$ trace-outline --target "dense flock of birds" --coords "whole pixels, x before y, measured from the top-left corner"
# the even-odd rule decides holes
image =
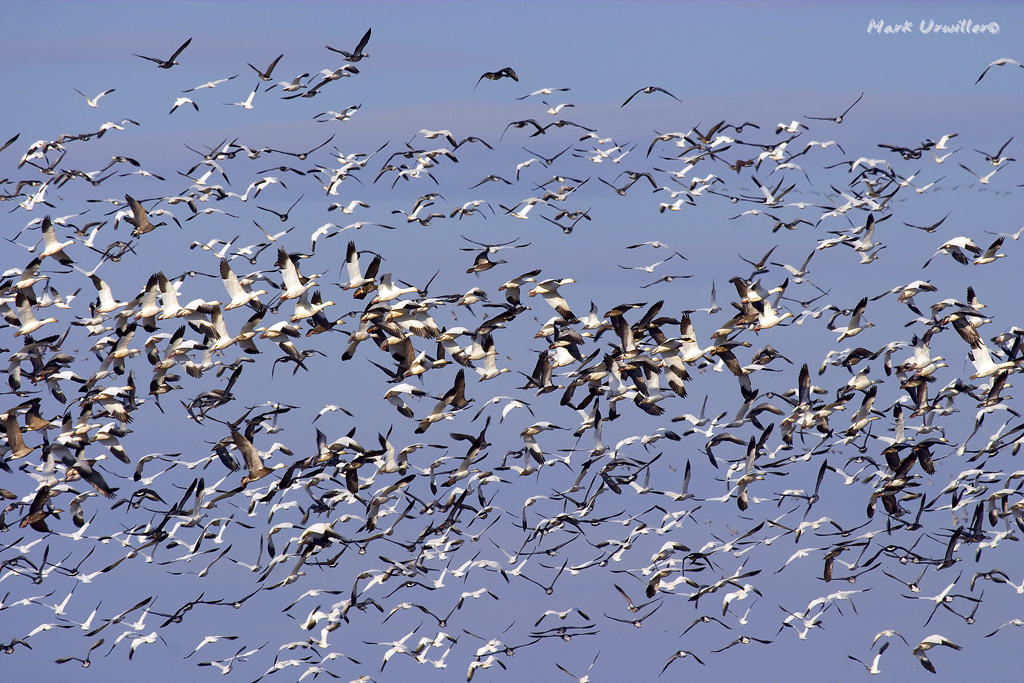
[[[3,146],[6,261],[0,287],[8,394],[2,410],[0,549],[0,648],[15,661],[33,662],[43,640],[60,643],[59,664],[89,666],[117,656],[139,663],[172,641],[188,643],[178,660],[257,680],[269,674],[368,680],[423,665],[502,677],[524,649],[582,682],[569,652],[591,668],[622,628],[677,629],[681,647],[636,661],[638,678],[651,677],[787,638],[815,640],[823,627],[859,618],[878,630],[873,642],[843,641],[843,653],[875,675],[899,648],[932,672],[957,649],[958,624],[980,622],[994,639],[1005,626],[987,618],[985,605],[1024,594],[1017,533],[1024,532],[1024,471],[1014,464],[1024,433],[1012,384],[1022,364],[1019,296],[1001,317],[985,306],[991,291],[951,291],[945,284],[959,268],[1002,268],[1022,230],[992,225],[991,236],[955,211],[913,223],[894,218],[959,175],[960,193],[996,189],[1012,162],[1012,140],[994,153],[965,150],[956,131],[847,154],[842,133],[864,95],[839,113],[777,124],[720,122],[626,144],[597,129],[562,118],[564,87],[511,95],[547,107],[547,114],[508,123],[498,140],[423,129],[408,143],[346,154],[323,143],[296,153],[234,138],[197,152],[195,167],[157,175],[158,159],[116,156],[100,171],[76,168],[82,150],[160,122],[125,120],[27,145],[16,135]],[[588,207],[597,199],[632,202],[639,222],[661,221],[678,238],[629,244],[619,268],[639,272],[645,284],[598,303],[574,296],[574,272],[594,277],[584,260],[605,246],[577,243],[603,216]],[[799,267],[772,260],[774,248],[736,273],[733,249],[715,255],[687,249],[687,210],[730,203],[751,232],[805,237],[810,253]],[[343,66],[274,83],[277,56],[237,107],[256,110],[273,87],[287,100],[337,93],[341,78],[367,78],[369,30],[351,52],[328,46]],[[359,188],[388,186],[424,192],[380,222],[327,223],[311,233],[289,217],[300,202],[319,202],[326,217],[371,214]],[[561,143],[466,189],[445,181],[454,164],[557,140]],[[817,265],[826,249],[864,267],[905,271],[906,285],[860,293]],[[370,248],[382,231],[445,230],[455,221],[465,238],[441,242],[427,257]],[[530,266],[526,226],[558,235],[579,252],[557,274]],[[171,232],[196,265],[189,273],[164,273],[146,242]],[[152,84],[176,118],[224,104],[195,97],[235,76],[170,95]],[[438,294],[433,280],[410,284],[403,258],[467,285],[465,293]],[[856,613],[871,591],[888,591],[918,631],[896,632],[891,607]],[[162,452],[145,431],[170,424],[190,444],[187,452]],[[248,612],[244,628],[220,636],[206,630],[226,607]],[[815,328],[835,336],[835,346],[785,344],[787,331]],[[819,193],[816,202],[792,202],[832,167],[846,186]],[[157,577],[141,602],[116,589],[134,571]],[[782,582],[802,571],[807,604],[779,604]],[[662,87],[646,86],[624,99],[626,107],[678,99]],[[474,86],[514,88],[521,76],[509,67],[483,74]],[[718,281],[699,285],[681,270],[714,256]],[[472,238],[473,228],[499,221],[513,235],[499,244]],[[188,40],[167,59],[137,55],[167,70],[188,59]],[[314,117],[333,126],[364,113],[358,105]],[[489,187],[531,196],[508,206],[484,198]],[[896,232],[924,252],[880,253]],[[347,380],[354,364],[378,367],[377,382]],[[146,184],[143,197],[112,189],[125,176]],[[277,397],[286,386],[305,386],[301,407]],[[360,424],[389,414],[391,428],[374,434]],[[67,206],[68,185],[88,193],[88,204]],[[85,101],[90,108],[109,105],[113,87]],[[730,523],[725,539],[709,530],[722,518]],[[286,644],[265,637],[283,630],[295,634]],[[235,590],[209,590],[214,576]]]

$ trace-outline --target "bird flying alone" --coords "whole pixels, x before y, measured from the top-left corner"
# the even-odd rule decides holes
[[[132,53],[136,56],[154,62],[162,69],[169,69],[178,64],[176,60],[179,55],[190,45],[192,38],[189,38],[166,60],[146,56]]]
[[[496,81],[506,77],[518,82],[519,78],[515,71],[510,67],[506,67],[494,72],[486,72],[478,79],[477,83],[474,87],[474,91],[481,81],[485,79]]]
[[[661,92],[673,98],[678,102],[682,102],[676,96],[661,87],[653,86],[645,86],[647,87],[640,88],[627,98],[620,107],[621,108],[625,106],[637,95],[641,93],[648,94],[652,94],[656,92]]]

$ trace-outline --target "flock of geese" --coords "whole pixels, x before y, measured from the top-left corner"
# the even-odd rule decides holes
[[[161,169],[160,159],[114,156],[104,169],[84,170],[78,162],[92,146],[113,145],[161,122],[126,120],[25,145],[16,133],[0,149],[6,247],[0,289],[7,388],[1,409],[0,638],[6,669],[55,678],[57,666],[164,666],[164,675],[196,676],[193,664],[245,678],[377,680],[448,667],[495,680],[528,670],[587,681],[618,659],[643,680],[691,667],[705,676],[742,652],[828,638],[836,670],[859,662],[870,675],[915,659],[930,673],[952,665],[971,625],[1012,648],[1020,618],[996,624],[995,604],[1021,609],[1024,575],[1016,544],[1024,530],[1024,471],[1016,460],[1024,435],[1016,384],[1024,358],[1013,262],[1022,228],[977,224],[957,211],[921,219],[914,204],[937,192],[1009,192],[1014,140],[992,153],[972,149],[970,132],[928,131],[919,139],[869,146],[842,134],[865,98],[786,123],[721,121],[628,143],[590,123],[564,87],[521,92],[530,75],[506,67],[484,73],[472,88],[502,88],[539,118],[486,122],[462,139],[449,130],[408,131],[409,141],[346,154],[317,138],[306,151],[268,149],[259,139],[230,139],[198,152],[192,169]],[[289,62],[247,64],[260,80],[238,107],[259,110],[265,97],[338,99],[343,78],[373,79],[369,29],[350,51],[327,47],[340,65],[268,85]],[[771,249],[757,260],[685,247],[700,205],[732,206],[747,233],[804,241],[811,254],[796,268]],[[586,257],[613,247],[584,241],[604,220],[598,208],[627,201],[636,221],[613,274],[598,276]],[[531,235],[554,234],[578,254],[555,272],[531,263]],[[177,118],[224,105],[165,91],[158,73],[149,86]],[[677,647],[630,656],[630,632],[678,631]],[[428,255],[378,246],[402,231],[439,235]],[[680,107],[665,88],[646,85],[621,104],[643,118],[645,101]],[[635,287],[615,287],[609,301],[586,301],[575,283],[628,277]],[[1004,292],[947,283],[998,268]],[[189,62],[190,38],[166,58],[135,55],[165,71]],[[446,178],[457,163],[477,165],[484,180],[467,189]],[[156,240],[196,265],[180,275],[161,265]],[[412,187],[419,199],[384,207],[359,195],[369,186],[384,198]],[[866,270],[861,292],[830,272],[839,262]],[[342,131],[362,105],[312,116]],[[316,229],[291,216],[317,202],[328,223]],[[492,163],[528,146],[541,151],[512,169]],[[497,221],[509,238],[491,244],[473,233]],[[445,294],[418,272],[427,267],[460,290]],[[91,109],[115,105],[112,87],[85,101]],[[127,590],[136,575],[150,577],[144,600]],[[692,272],[701,261],[717,278],[699,283]],[[243,617],[217,636],[225,609]],[[881,252],[897,238],[919,251]],[[90,198],[76,206],[63,199],[73,188]],[[233,75],[189,90],[226,88]],[[651,224],[673,244],[646,239]],[[556,118],[572,106],[581,123]]]

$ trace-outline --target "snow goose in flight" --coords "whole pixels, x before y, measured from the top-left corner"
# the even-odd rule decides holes
[[[543,88],[526,95],[517,98],[517,100],[523,100],[533,96],[540,95],[550,95],[556,92],[565,92],[571,90],[568,88]]]
[[[258,75],[261,80],[270,82],[273,70],[283,56],[283,54],[281,54],[271,62],[268,68],[264,71],[259,70],[258,68],[249,63],[248,64]]]
[[[1004,238],[1008,237],[1015,241],[1019,239],[1024,231],[1024,226],[1015,233],[996,233],[989,231],[984,231],[988,234],[992,234]]]
[[[769,644],[773,641],[764,640],[757,638],[745,636],[741,636],[731,643],[723,648],[716,650],[712,650],[713,653],[721,652],[738,644],[749,644],[754,641],[763,644]],[[749,583],[744,587],[751,587]]]
[[[776,128],[776,135],[785,132],[791,134],[798,133],[802,127],[805,131],[809,128],[804,124],[793,119],[790,124],[779,123]]]
[[[334,120],[341,122],[349,121],[356,112],[361,108],[361,104],[358,105],[353,105],[348,107],[341,112],[331,111],[322,112],[313,117],[317,122],[328,122]]]
[[[539,282],[529,293],[530,298],[540,293],[545,301],[560,315],[569,322],[575,321],[577,319],[570,309],[567,303],[559,293],[558,288],[563,285],[572,284],[576,282],[573,278],[564,278],[559,280],[549,279]]]
[[[191,318],[195,317],[197,312],[210,313],[214,306],[220,306],[220,301],[205,301],[201,299],[194,299],[182,306],[178,302],[178,289],[184,281],[184,275],[182,275],[172,283],[162,271],[157,273],[157,278],[160,284],[161,300],[163,304],[163,312],[156,317],[162,321],[174,317],[186,317]]]
[[[287,222],[290,213],[295,207],[304,197],[304,192],[283,214],[271,209],[259,206],[257,208],[276,215],[282,222]]]
[[[853,310],[850,320],[847,326],[843,327],[830,327],[832,331],[841,333],[836,342],[841,342],[845,339],[855,336],[868,327],[874,327],[873,323],[861,323],[861,318],[866,308],[867,302],[866,296],[861,299]],[[841,315],[843,311],[835,315]]]
[[[412,285],[404,288],[396,286],[392,282],[392,273],[385,273],[381,278],[380,282],[377,288],[378,294],[372,301],[370,305],[393,300],[405,294],[420,293],[422,291]]]
[[[100,306],[96,309],[97,313],[111,313],[125,307],[129,302],[117,302],[114,298],[110,286],[93,273],[90,277],[98,293],[98,297],[100,301]]]
[[[662,672],[659,675],[659,677],[667,670],[668,666],[678,659],[681,659],[690,656],[700,664],[704,666],[704,662],[699,659],[694,653],[683,650],[678,650],[671,656],[663,668]]]
[[[253,108],[252,101],[259,88],[259,84],[257,84],[253,91],[249,95],[245,101],[236,103],[223,103],[227,106],[240,106],[248,110]]]
[[[56,318],[53,317],[41,320],[37,320],[32,311],[32,306],[26,295],[23,291],[18,291],[15,301],[17,318],[21,325],[19,331],[15,333],[15,337],[31,334],[46,324],[58,322]]]
[[[485,213],[480,210],[480,207],[486,205],[492,209],[492,215],[495,214],[494,210],[486,200],[472,200],[462,205],[462,207],[457,207],[453,209],[448,218],[458,215],[460,220],[465,216],[470,216],[479,213],[486,219]]]
[[[304,278],[299,271],[295,263],[284,248],[280,247],[278,253],[278,258],[277,265],[281,272],[284,283],[284,290],[280,296],[280,300],[294,299],[300,296],[314,285],[313,278]]]
[[[1004,362],[996,363],[992,361],[990,349],[983,343],[979,341],[979,345],[972,348],[970,353],[972,363],[976,371],[975,374],[971,375],[970,379],[978,379],[992,376],[1004,371],[1009,371],[1015,369],[1022,361],[1022,359],[1010,360]]]
[[[571,103],[564,103],[554,106],[545,101],[541,102],[546,105],[548,108],[546,112],[551,115],[557,115],[563,108],[574,107],[576,106]]]
[[[282,81],[267,87],[265,92],[275,87],[280,87],[285,92],[294,92],[307,87],[307,84],[301,83],[301,79],[310,77],[308,71],[290,81]]]
[[[977,149],[973,150],[983,155],[987,161],[995,167],[997,167],[1008,161],[1015,161],[1015,159],[1007,157],[1003,157],[1002,154],[1005,149],[1013,139],[1013,136],[1005,143],[1004,143],[996,154],[992,155]]]
[[[993,171],[988,174],[984,176],[980,176],[967,167],[961,162],[960,167],[967,171],[977,178],[980,183],[985,185],[989,184],[990,180],[994,174],[1000,170],[1001,166],[997,166]]]
[[[985,68],[976,81],[975,86],[979,83],[993,66],[1013,65],[1024,68],[1024,64],[1015,60],[1007,58],[1001,58],[992,62]]]
[[[963,265],[969,265],[969,258],[964,254],[963,249],[972,253],[977,257],[982,255],[983,250],[979,247],[968,237],[960,236],[947,241],[939,247],[938,251],[929,258],[922,268],[926,268],[935,257],[941,254],[952,256],[955,260]]]
[[[864,95],[863,91],[855,102],[841,114],[835,117],[816,117],[806,116],[806,118],[814,120],[834,121],[837,124],[841,124],[844,118],[849,112],[854,107],[860,102]]]
[[[286,235],[296,228],[293,227],[286,230],[272,235],[263,228],[255,221],[253,221],[256,227],[260,229],[271,243],[275,242],[282,237]]]
[[[485,355],[483,359],[484,364],[484,368],[474,368],[480,377],[479,381],[489,380],[497,377],[504,373],[511,372],[510,368],[498,368],[496,363],[497,353],[494,347],[493,337],[488,336],[484,344]]]
[[[487,182],[502,182],[507,185],[511,185],[512,183],[499,176],[495,175],[489,175],[475,185],[468,189],[474,189]]]
[[[881,672],[878,666],[881,657],[889,645],[886,641],[875,656],[870,666],[866,664],[852,655],[848,655],[848,658],[859,663],[866,668],[869,674],[875,675]]]
[[[631,95],[627,99],[620,107],[620,108],[625,106],[637,95],[641,93],[648,94],[652,94],[656,92],[661,92],[670,96],[678,102],[682,102],[678,98],[663,88],[655,86],[647,86],[637,90]]]
[[[663,214],[666,210],[673,211],[680,211],[684,203],[691,205],[695,205],[692,199],[685,199],[681,198],[672,203],[664,203],[666,202],[659,203],[659,212]]]
[[[38,258],[41,260],[47,257],[53,257],[63,265],[70,265],[74,263],[64,252],[64,248],[70,246],[75,243],[75,240],[70,240],[66,242],[58,242],[55,231],[50,216],[45,216],[42,223],[41,229],[43,236],[44,249]],[[999,238],[1000,244],[1003,238]]]
[[[179,97],[174,100],[174,106],[172,106],[171,111],[167,113],[169,116],[175,112],[182,104],[191,104],[196,111],[199,112],[199,104],[191,100],[186,97]]]
[[[780,315],[776,312],[770,302],[766,300],[752,301],[751,304],[757,311],[757,322],[754,327],[754,331],[759,331],[771,328],[778,325],[787,318],[794,317],[794,314],[788,311]]]
[[[102,92],[94,98],[90,98],[79,90],[75,89],[74,90],[85,98],[89,107],[97,108],[99,99],[108,94],[116,90],[112,88]]]
[[[439,130],[435,131],[426,129],[422,129],[418,132],[428,139],[435,139],[439,137],[443,137],[455,148],[458,144],[458,143],[452,133],[448,130]]]
[[[136,56],[154,62],[162,69],[169,69],[178,64],[176,60],[179,55],[190,45],[192,38],[189,38],[166,60],[145,56],[132,53]]]
[[[498,287],[498,291],[505,291],[506,300],[512,305],[517,306],[521,303],[520,296],[520,290],[523,285],[527,283],[535,283],[535,277],[541,273],[541,269],[537,269],[523,274],[509,281]]]
[[[360,40],[355,48],[351,53],[346,51],[330,47],[329,45],[325,45],[326,49],[343,55],[346,61],[354,63],[369,57],[368,53],[363,52],[371,36],[372,28],[367,30]]]
[[[506,67],[494,72],[486,72],[480,76],[474,88],[475,89],[484,78],[495,81],[506,77],[518,82],[519,78],[515,71],[510,67]]]
[[[305,319],[310,318],[323,311],[326,307],[335,305],[333,301],[323,302],[321,297],[320,290],[315,290],[310,298],[307,297],[308,292],[305,292],[296,300],[294,313],[289,321],[295,323]]]
[[[923,667],[932,673],[936,673],[933,665],[924,653],[936,646],[944,646],[959,651],[963,648],[941,635],[936,634],[928,637],[923,640],[914,648],[913,652],[919,659]]]
[[[1013,625],[1014,626],[1024,626],[1024,621],[1015,618],[1005,623],[1001,626],[991,633],[985,636],[987,638],[995,635],[998,631],[1007,626]]]
[[[646,288],[662,283],[671,283],[678,279],[688,279],[692,277],[692,275],[667,275],[660,278],[648,284],[640,285],[640,288]]]
[[[524,200],[511,208],[506,207],[500,204],[498,205],[505,210],[507,215],[520,219],[527,219],[530,211],[537,203],[549,204],[546,200],[534,197]]]
[[[265,290],[249,291],[241,285],[236,275],[231,269],[227,260],[222,258],[220,261],[220,276],[225,287],[228,293],[231,297],[231,301],[226,305],[224,310],[231,310],[248,304],[252,301],[259,303],[258,296],[267,294]]]
[[[518,129],[521,129],[526,127],[532,125],[539,134],[545,129],[534,119],[526,119],[522,120],[514,121],[508,124],[499,139],[499,142],[510,127]]]
[[[672,259],[677,254],[673,253],[672,255],[663,260],[650,265],[644,266],[631,267],[620,265],[618,266],[622,269],[633,270],[640,270],[645,272],[649,274],[652,274],[655,268],[660,265]]]
[[[333,203],[328,207],[328,211],[340,210],[343,214],[350,215],[354,213],[356,207],[370,208],[370,205],[360,200],[353,200],[347,205],[343,205],[339,203]]]
[[[984,265],[994,262],[996,259],[1005,257],[1006,254],[997,253],[1004,241],[1004,236],[999,236],[987,249],[984,253],[973,261],[974,265]]]
[[[208,82],[183,91],[181,92],[187,93],[195,91],[200,89],[213,88],[222,83],[232,80],[238,76],[236,75],[223,79],[220,79]]]
[[[375,253],[374,258],[366,270],[365,275],[362,274],[359,263],[359,253],[356,249],[354,241],[350,241],[347,247],[346,264],[349,280],[347,284],[343,286],[343,290],[355,289],[359,289],[375,283],[377,274],[381,260],[380,256]]]
[[[530,159],[521,163],[516,166],[516,178],[518,182],[520,179],[520,173],[522,169],[530,166],[534,162],[539,162],[543,164],[539,159],[535,158]]]
[[[155,319],[161,312],[161,308],[157,301],[157,296],[159,292],[159,276],[155,274],[149,278],[141,299],[137,299],[131,303],[139,306],[139,310],[134,316],[136,320],[144,320],[144,325],[147,329],[156,327]],[[129,311],[125,314],[130,315],[132,311]]]

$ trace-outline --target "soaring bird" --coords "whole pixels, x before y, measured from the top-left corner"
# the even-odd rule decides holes
[[[483,73],[474,87],[474,91],[483,79],[486,79],[495,81],[506,77],[518,82],[519,78],[515,71],[510,67],[506,67],[494,72],[487,72]]]
[[[179,55],[190,45],[192,38],[189,38],[166,60],[145,56],[132,53],[136,56],[154,62],[162,69],[169,69],[178,64],[176,60]]]
[[[663,88],[655,86],[647,86],[639,89],[627,98],[627,99],[620,107],[620,108],[625,106],[637,95],[641,93],[648,94],[652,94],[656,92],[661,92],[667,94],[678,102],[682,102],[678,98]]]
[[[363,52],[370,38],[372,29],[368,29],[355,48],[351,53],[346,51],[330,47],[331,46],[324,46],[329,50],[341,54],[345,57],[345,61],[352,62],[357,62],[364,58],[370,57],[368,54]]]
[[[1024,68],[1024,64],[1015,60],[1007,58],[1001,58],[994,61],[987,66],[979,76],[975,83],[977,85],[984,77],[993,66],[1013,65]]]

